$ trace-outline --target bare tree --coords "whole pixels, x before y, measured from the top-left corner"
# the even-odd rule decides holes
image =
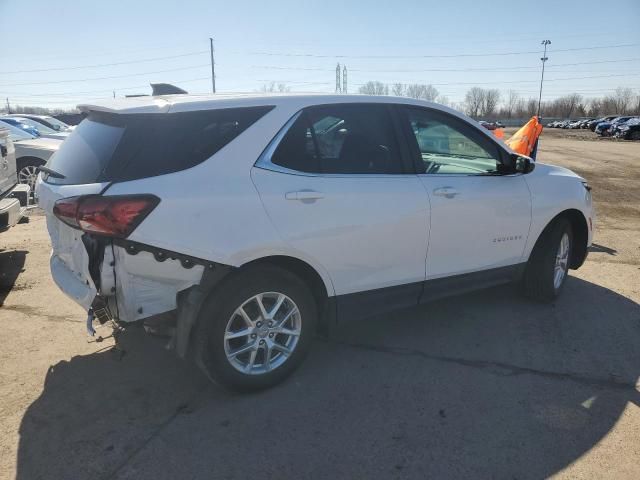
[[[261,92],[270,93],[278,92],[279,93],[286,93],[291,91],[291,88],[286,85],[287,84],[282,83],[270,82],[272,83],[264,84],[261,89]]]
[[[449,102],[449,98],[447,96],[443,95],[439,95],[436,100],[437,102],[445,106],[449,106],[453,108],[453,104]]]
[[[484,91],[483,100],[481,107],[481,115],[484,117],[489,117],[493,115],[499,102],[500,98],[500,94],[499,90],[495,89],[488,89]]]
[[[551,108],[551,112],[559,116],[570,118],[577,109],[577,108],[582,102],[582,96],[576,93],[574,93],[558,98],[552,102]]]
[[[369,81],[365,84],[359,88],[359,93],[363,94],[372,95],[389,95],[389,90],[388,86],[378,81]]]
[[[406,87],[405,95],[408,97],[434,102],[439,94],[438,90],[434,86],[430,85],[420,84],[411,84]]]
[[[507,96],[505,114],[507,118],[512,118],[518,107],[519,102],[521,101],[518,93],[514,90],[509,90]]]
[[[613,97],[615,104],[615,112],[622,114],[628,113],[629,110],[633,101],[633,92],[631,88],[618,87],[615,91]]]
[[[478,87],[473,87],[469,89],[465,95],[465,104],[466,112],[472,117],[478,117],[481,111],[482,107],[484,103],[484,98],[485,92],[482,88]]]
[[[538,100],[534,98],[529,98],[527,101],[525,110],[526,116],[532,116],[536,115],[537,111]]]
[[[392,94],[395,96],[404,96],[405,94],[405,85],[401,83],[396,83],[392,85]]]

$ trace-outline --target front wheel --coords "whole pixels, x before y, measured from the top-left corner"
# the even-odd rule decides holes
[[[42,160],[34,158],[25,158],[17,160],[17,174],[19,183],[25,184],[29,185],[31,194],[34,197],[36,183],[38,175],[38,167],[45,164]]]
[[[536,244],[527,263],[523,280],[523,286],[525,295],[537,301],[550,302],[557,298],[561,292],[567,278],[573,244],[573,238],[571,226],[568,220],[560,218],[547,227]]]
[[[236,274],[226,282],[208,300],[203,307],[198,320],[197,340],[198,344],[198,362],[208,376],[218,383],[237,391],[253,391],[268,388],[282,381],[301,364],[308,351],[315,332],[317,311],[314,299],[308,289],[298,277],[287,271],[273,266],[257,266]]]

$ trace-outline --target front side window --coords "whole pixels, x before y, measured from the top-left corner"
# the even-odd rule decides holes
[[[500,168],[499,156],[497,147],[479,138],[473,138],[461,122],[434,111],[410,108],[406,110],[406,117],[417,144],[421,160],[424,165],[424,172],[428,174],[468,175],[489,174],[497,174]]]
[[[326,106],[310,107],[302,112],[283,138],[271,157],[271,163],[296,171],[325,174],[393,174],[404,173],[400,154],[390,113],[385,105],[355,104],[338,104]]]

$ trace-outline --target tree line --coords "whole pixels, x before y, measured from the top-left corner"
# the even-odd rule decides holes
[[[530,117],[538,113],[538,98],[523,98],[515,89],[503,93],[497,89],[473,87],[466,92],[463,102],[457,103],[449,102],[448,98],[440,94],[437,88],[429,84],[411,84],[407,85],[399,83],[388,85],[378,81],[370,81],[359,87],[359,93],[371,95],[385,95],[404,96],[443,104],[465,112],[471,117],[491,120],[500,119],[517,119]],[[612,114],[640,114],[640,94],[635,93],[631,88],[618,87],[612,94],[596,98],[587,98],[575,92],[541,103],[541,116],[566,118],[581,117],[594,117]]]

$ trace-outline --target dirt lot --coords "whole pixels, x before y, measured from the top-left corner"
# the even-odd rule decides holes
[[[523,300],[512,287],[499,287],[344,327],[334,342],[318,341],[305,365],[283,386],[253,396],[233,395],[207,383],[205,379],[163,348],[163,342],[131,327],[116,351],[111,340],[89,342],[84,332],[84,313],[55,287],[48,272],[49,245],[43,216],[37,216],[0,236],[0,478],[124,479],[193,478],[479,478],[640,478],[640,143],[595,141],[591,132],[546,131],[542,140],[539,160],[572,167],[592,183],[599,217],[595,243],[587,263],[569,279],[563,296],[555,305],[542,306]]]

